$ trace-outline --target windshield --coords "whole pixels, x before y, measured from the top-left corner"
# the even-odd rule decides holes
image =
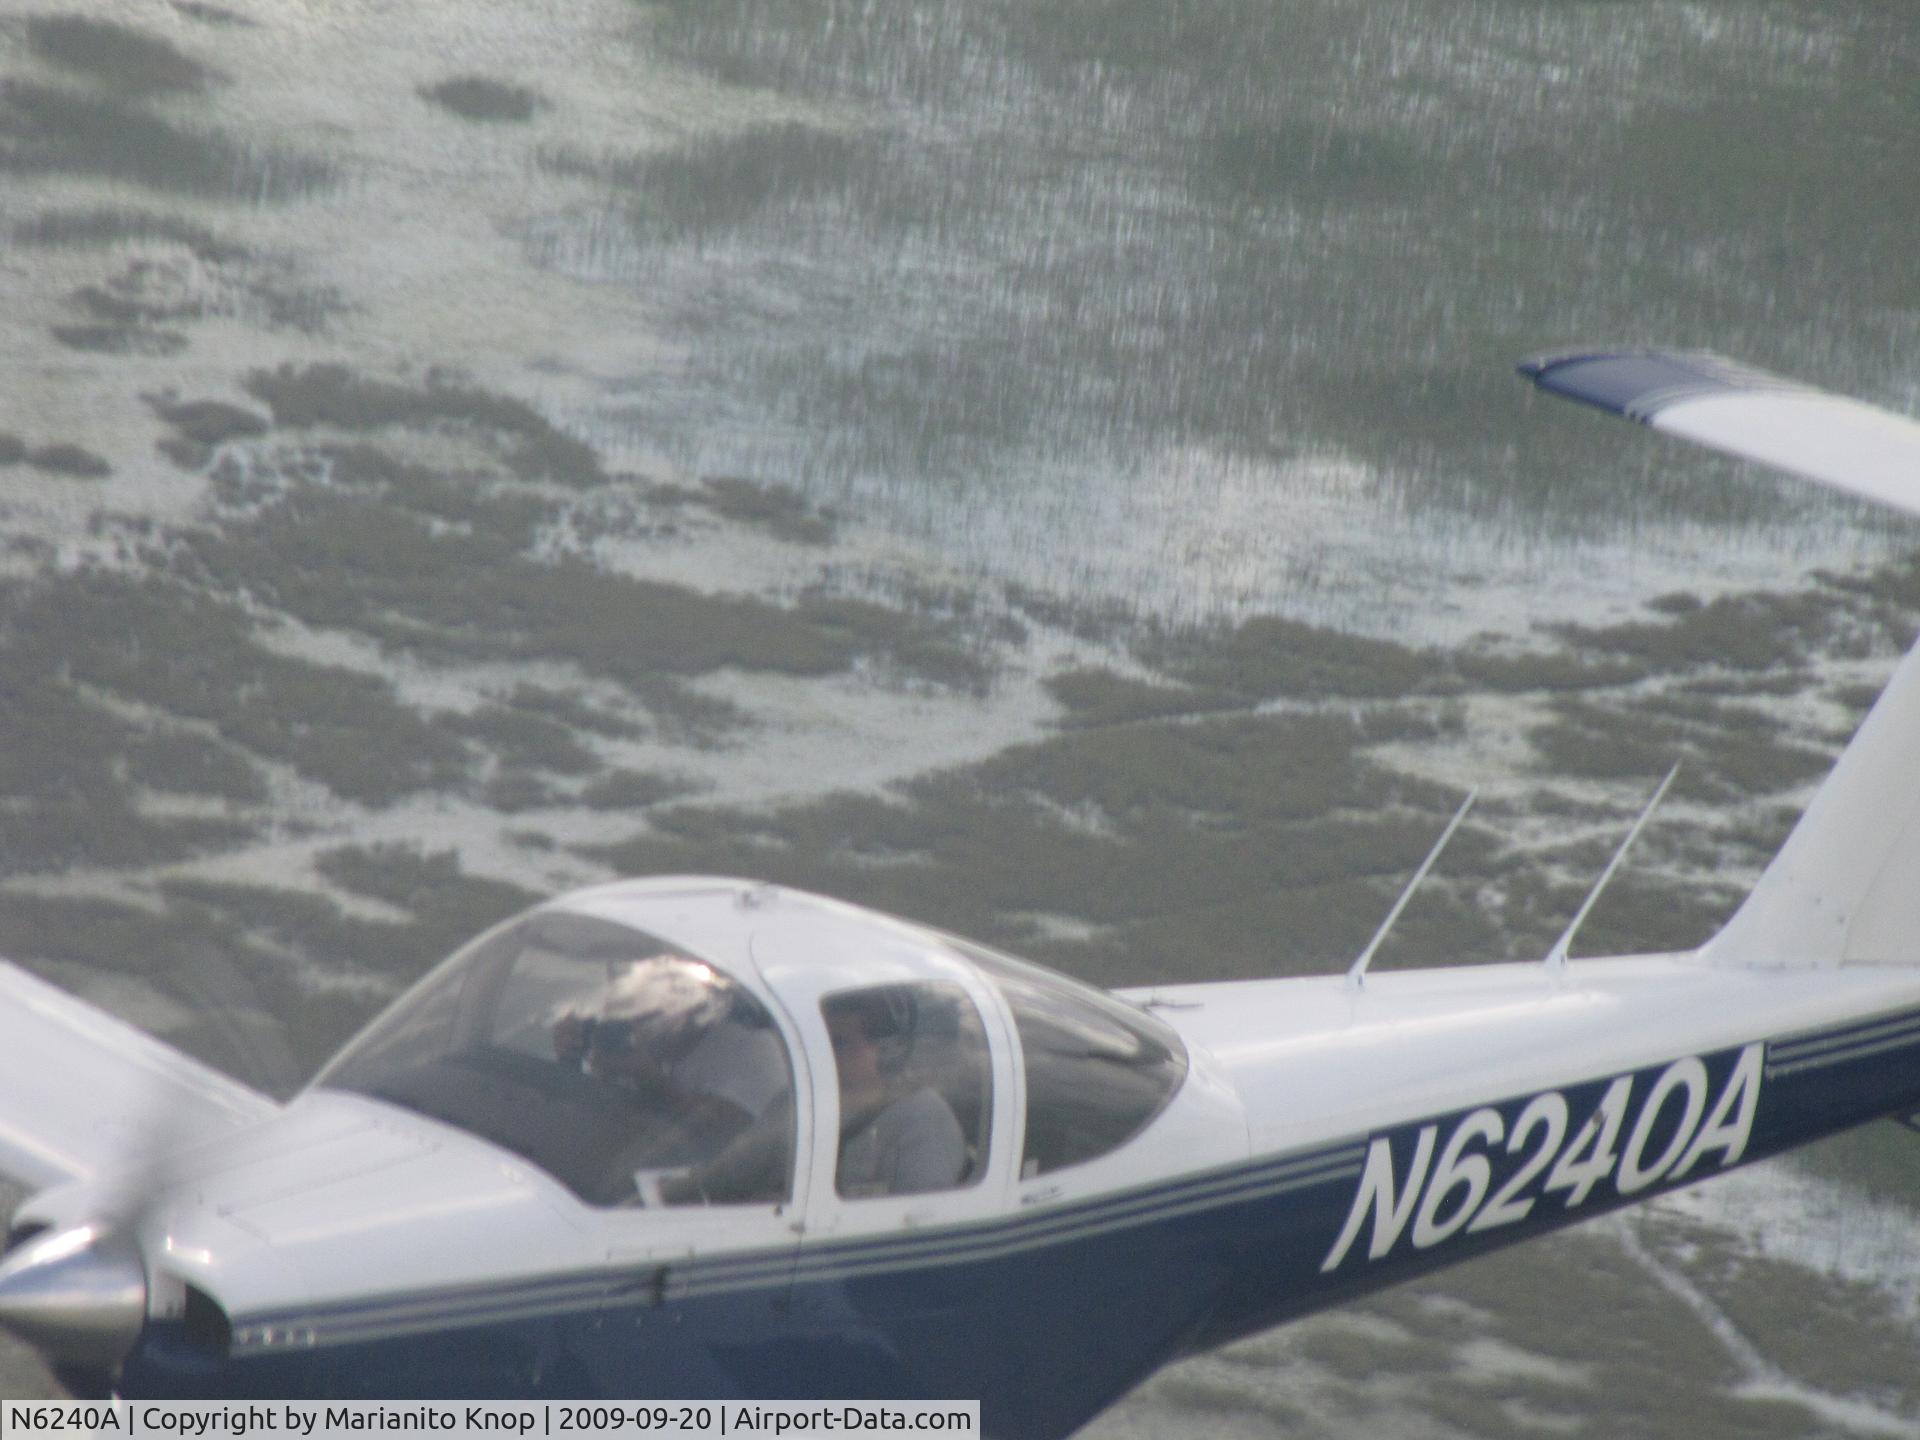
[[[775,1204],[791,1194],[793,1142],[792,1069],[785,1044],[763,1004],[717,968],[634,929],[575,915],[541,912],[483,936],[403,997],[323,1072],[317,1084],[372,1096],[456,1125],[523,1156],[594,1204]]]

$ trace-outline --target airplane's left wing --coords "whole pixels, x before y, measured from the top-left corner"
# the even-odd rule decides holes
[[[1562,352],[1529,360],[1518,368],[1540,387],[1705,446],[1765,464],[1920,515],[1920,421],[1745,366],[1710,353],[1648,350]]]
[[[4,961],[0,961],[0,1173],[35,1188],[92,1177],[147,1157],[158,1144],[202,1138],[250,1124],[277,1111],[276,1103],[132,1026]]]

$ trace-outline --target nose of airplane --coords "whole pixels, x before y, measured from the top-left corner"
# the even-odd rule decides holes
[[[0,1261],[0,1326],[36,1348],[51,1361],[106,1373],[116,1369],[133,1347],[144,1325],[147,1305],[147,1282],[140,1253],[130,1237],[94,1223],[46,1233],[27,1242]]]

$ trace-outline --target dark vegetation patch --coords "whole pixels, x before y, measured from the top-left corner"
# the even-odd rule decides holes
[[[541,898],[528,890],[463,872],[452,852],[422,852],[412,846],[382,845],[326,851],[316,863],[332,882],[405,911],[404,919],[372,920],[349,915],[330,899],[297,889],[177,880],[162,886],[160,909],[101,899],[52,898],[14,892],[0,908],[0,952],[25,962],[49,960],[128,974],[181,1001],[197,1018],[189,1030],[166,1037],[189,1052],[274,1093],[287,1095],[367,1019],[371,1003],[363,992],[313,985],[313,975],[363,978],[377,988],[395,992],[483,929]]]
[[[1762,712],[1743,707],[1687,702],[1686,697],[1668,696],[1662,701],[1607,705],[1565,696],[1553,702],[1557,720],[1530,730],[1528,737],[1550,771],[1599,779],[1658,778],[1678,759],[1682,766],[1676,792],[1716,804],[1745,800],[1803,784],[1826,773],[1833,757],[1779,738],[1777,723]]]
[[[1673,611],[1669,619],[1601,627],[1565,626],[1557,632],[1579,647],[1634,658],[1662,672],[1717,665],[1740,671],[1763,671],[1809,659],[1834,633],[1837,606],[1833,596],[1817,591],[1726,596]]]
[[[138,240],[163,240],[182,245],[208,264],[236,263],[249,257],[245,247],[222,238],[200,226],[169,215],[125,208],[98,207],[85,209],[52,209],[16,225],[12,233],[18,243],[63,248],[102,247]]]
[[[1156,684],[1122,676],[1106,669],[1080,668],[1049,677],[1046,687],[1068,711],[1061,724],[1071,728],[1131,723],[1207,713],[1233,706],[1238,701],[1214,692]]]
[[[178,354],[189,345],[188,337],[178,332],[131,325],[113,324],[64,324],[50,326],[50,333],[59,344],[81,352],[114,355],[138,355],[163,357]]]
[[[1609,1419],[1641,1421],[1623,1433],[1658,1434],[1672,1419],[1663,1405],[1702,1390],[1715,1395],[1717,1404],[1741,1373],[1711,1332],[1661,1288],[1647,1284],[1644,1270],[1609,1236],[1578,1232],[1553,1237],[1529,1247],[1494,1252],[1405,1290],[1367,1302],[1416,1326],[1421,1293],[1442,1292],[1486,1312],[1493,1335],[1516,1349],[1596,1371],[1608,1378]],[[1574,1328],[1565,1325],[1564,1296],[1576,1286],[1592,1310],[1610,1317],[1607,1326]]]
[[[1295,1344],[1300,1354],[1351,1384],[1371,1383],[1386,1367],[1396,1376],[1424,1376],[1430,1382],[1451,1372],[1458,1365],[1453,1345],[1433,1335],[1431,1326],[1405,1329],[1402,1334],[1384,1335],[1371,1326],[1364,1331],[1346,1326],[1337,1315],[1296,1331]]]
[[[239,819],[149,818],[138,811],[135,784],[241,801],[253,793],[250,780],[228,755],[182,749],[82,693],[69,666],[69,647],[39,630],[44,617],[21,585],[0,592],[0,666],[7,678],[0,690],[0,858],[0,869],[17,874],[62,871],[80,865],[139,867],[187,858],[248,839],[253,830]],[[58,607],[80,582],[71,579],[56,585],[46,603]]]
[[[131,326],[159,321],[197,318],[204,313],[204,305],[197,300],[177,301],[156,301],[144,298],[141,292],[146,287],[138,283],[149,273],[137,265],[111,286],[88,285],[76,290],[69,298],[70,303],[85,311],[95,319],[113,324]]]
[[[427,852],[410,845],[382,844],[361,847],[349,846],[326,851],[316,858],[316,869],[344,889],[399,908],[415,916],[417,933],[410,939],[396,965],[375,967],[404,980],[500,919],[543,898],[517,886],[465,873],[452,850]]]
[[[581,774],[596,767],[597,762],[592,752],[582,746],[566,726],[552,719],[505,704],[484,705],[469,714],[448,716],[444,722],[451,730],[476,741],[498,756],[503,765],[511,768],[548,770],[559,774]]]
[[[102,457],[76,444],[61,442],[34,448],[26,453],[25,458],[27,463],[37,468],[54,473],[89,479],[103,478],[111,474],[112,466]]]
[[[1106,984],[1138,983],[1155,978],[1301,973],[1354,954],[1437,833],[1454,798],[1381,770],[1364,757],[1360,724],[1345,718],[1270,715],[1074,731],[904,785],[889,797],[842,794],[768,813],[688,805],[653,810],[647,834],[590,852],[623,873],[736,873],[840,895],[1014,948]],[[1446,899],[1423,906],[1396,937],[1400,959],[1438,945],[1455,960],[1496,949],[1499,937],[1476,907]],[[1093,939],[1058,939],[1033,923],[1034,915],[1068,915],[1098,928]],[[1483,862],[1486,842],[1462,834],[1448,870],[1457,877]]]
[[[532,810],[557,808],[568,803],[570,797],[538,776],[522,772],[506,772],[497,774],[483,786],[479,797],[486,806],[503,815],[513,815]]]
[[[42,15],[27,20],[27,46],[38,58],[98,80],[119,94],[154,95],[203,89],[219,74],[162,39],[124,25],[73,15]]]
[[[255,22],[238,13],[224,7],[196,0],[170,0],[173,9],[182,15],[197,22],[220,27],[237,26],[254,28]]]
[[[1001,590],[1008,606],[1031,622],[1062,631],[1093,643],[1113,643],[1134,638],[1141,628],[1140,617],[1133,608],[1120,602],[1087,604],[1016,582],[1007,582]]]
[[[1865,684],[1849,684],[1836,687],[1830,694],[1835,703],[1852,713],[1857,724],[1877,700],[1883,687]]]
[[[255,767],[235,748],[197,734],[176,732],[144,736],[131,742],[126,752],[127,777],[154,790],[216,797],[238,805],[256,805],[266,800],[266,789]]]
[[[549,717],[568,727],[612,739],[635,739],[641,732],[640,726],[623,717],[611,714],[571,694],[522,682],[507,696],[507,703],[520,711]]]
[[[335,179],[333,167],[325,161],[297,153],[236,142],[217,132],[179,127],[140,106],[19,79],[0,81],[0,168],[18,172],[90,175],[180,195],[267,202],[300,198],[331,188]]]
[[[465,119],[484,122],[526,122],[546,103],[538,93],[528,88],[476,75],[461,75],[418,89],[421,97]]]
[[[398,702],[386,681],[337,667],[311,664],[271,653],[253,642],[251,620],[239,609],[160,579],[136,579],[108,572],[83,571],[17,596],[8,618],[7,651],[11,674],[53,676],[56,686],[86,685],[216,727],[221,737],[266,759],[279,760],[349,799],[379,805],[402,793],[459,787],[469,764],[464,745]]]
[[[838,518],[813,506],[798,490],[782,484],[763,484],[742,478],[716,477],[703,480],[703,497],[708,505],[723,517],[762,528],[780,539],[799,544],[825,545],[834,538]]]
[[[278,607],[316,627],[355,629],[391,646],[443,660],[570,660],[595,675],[612,678],[678,723],[711,730],[732,723],[738,712],[662,683],[727,667],[808,676],[836,673],[863,656],[912,678],[964,689],[983,689],[991,675],[984,660],[952,637],[955,628],[863,601],[810,593],[791,608],[606,572],[582,560],[535,561],[528,552],[540,524],[553,513],[550,501],[505,490],[485,476],[449,475],[395,462],[372,445],[360,444],[318,452],[335,483],[325,488],[301,483],[250,517],[232,516],[217,531],[196,532],[181,565],[192,578]],[[251,504],[262,497],[244,469],[216,475],[218,493],[235,504]]]
[[[294,982],[287,966],[227,917],[204,906],[170,903],[156,909],[98,898],[58,898],[14,892],[0,908],[0,950],[23,963],[50,962],[127,975],[180,1003],[194,1018],[184,1030],[169,1031],[165,1039],[194,1056],[283,1099],[354,1029],[363,1004],[349,997],[307,994]],[[285,1018],[296,1015],[300,1023],[289,1030]]]
[[[703,787],[701,782],[684,777],[620,769],[589,785],[578,797],[579,803],[595,810],[644,809],[696,793]]]
[[[1695,593],[1684,591],[1676,591],[1664,594],[1646,602],[1646,608],[1658,613],[1673,616],[1680,616],[1695,613],[1704,607],[1705,602]]]
[[[1750,697],[1795,695],[1810,689],[1815,682],[1815,673],[1811,666],[1790,664],[1769,672],[1742,671],[1711,673],[1684,681],[1683,688],[1690,693],[1721,696]]]
[[[591,672],[635,684],[663,674],[695,675],[727,665],[808,676],[845,669],[856,649],[847,630],[754,600],[705,596],[680,586],[612,575],[577,560],[542,565],[524,557],[515,536],[447,530],[363,496],[309,490],[264,514],[254,524],[196,536],[194,559],[222,589],[251,592],[315,626],[357,629],[390,643],[450,659],[572,660]]]
[[[593,158],[575,152],[548,154],[543,163],[555,173],[591,179],[631,196],[630,222],[644,238],[671,243],[715,238],[744,227],[770,213],[785,213],[804,201],[829,201],[850,192],[872,142],[799,124],[757,125],[730,136],[701,136],[680,149],[660,153]]]
[[[1890,1123],[1870,1125],[1832,1136],[1800,1151],[1794,1162],[1811,1172],[1838,1180],[1852,1190],[1877,1201],[1907,1204],[1920,1192],[1920,1146],[1911,1145],[1911,1133]]]
[[[270,408],[276,425],[292,428],[323,426],[368,432],[386,427],[453,425],[498,439],[503,462],[516,477],[583,487],[605,484],[607,477],[592,448],[562,433],[525,402],[467,385],[441,374],[430,375],[422,386],[405,386],[357,377],[343,365],[324,364],[301,367],[284,365],[272,372],[258,371],[247,377],[245,388]]]
[[[1911,1372],[1911,1333],[1894,1300],[1881,1285],[1820,1274],[1801,1265],[1762,1256],[1742,1256],[1712,1245],[1722,1237],[1703,1231],[1686,1235],[1689,1242],[1708,1241],[1704,1265],[1697,1242],[1688,1244],[1693,1257],[1689,1272],[1704,1279],[1705,1288],[1741,1334],[1768,1336],[1768,1357],[1786,1373],[1819,1375],[1822,1387],[1832,1393],[1873,1397],[1882,1404],[1901,1405],[1903,1396],[1884,1390],[1886,1378]]]
[[[658,733],[667,740],[703,748],[716,748],[729,744],[756,727],[757,721],[746,709],[726,699],[705,694],[688,683],[671,676],[650,677],[629,687],[638,700],[644,705]]]
[[[904,675],[951,688],[984,694],[992,679],[992,668],[985,656],[959,640],[957,627],[911,609],[903,610],[869,601],[815,591],[802,595],[795,613],[806,623],[843,642],[850,652],[878,659]]]
[[[1141,641],[1137,648],[1142,658],[1191,685],[1256,699],[1345,697],[1374,699],[1396,697],[1444,685],[1450,669],[1441,655],[1273,616],[1257,616],[1223,631],[1162,633]]]
[[[203,818],[150,819],[137,813],[110,769],[96,781],[54,785],[14,795],[0,817],[0,861],[13,874],[61,873],[79,865],[135,868],[184,860],[229,848],[253,837],[255,828],[244,823]],[[20,722],[17,714],[0,715],[0,728],[11,730]],[[69,745],[54,747],[64,764],[74,752]]]
[[[363,492],[341,502],[340,515],[366,515],[370,506],[405,511],[431,520],[436,533],[452,532],[493,547],[502,557],[531,547],[541,527],[556,517],[556,503],[525,492],[487,472],[447,471],[400,461],[373,443],[354,442],[340,445],[324,445],[283,458],[281,466],[285,478],[304,483],[324,476],[332,489]],[[322,495],[311,491],[293,497],[293,508],[304,515],[323,503]]]
[[[1535,691],[1562,692],[1605,688],[1633,683],[1649,674],[1648,667],[1640,661],[1564,652],[1502,652],[1469,646],[1453,656],[1453,664],[1463,680],[1473,687],[1509,693]]]
[[[1821,572],[1819,579],[1835,590],[1852,597],[1869,599],[1896,609],[1907,619],[1901,637],[1903,641],[1912,635],[1912,615],[1920,611],[1920,550],[1899,560],[1882,565],[1863,575],[1843,575]]]
[[[265,418],[255,412],[221,401],[181,401],[166,395],[143,396],[152,410],[172,427],[179,442],[204,457],[214,448],[232,439],[253,438],[267,434],[269,426]]]
[[[1612,880],[1580,928],[1570,950],[1574,957],[1682,951],[1701,944],[1728,920],[1743,894],[1731,888],[1679,885],[1631,868],[1631,861]],[[1537,918],[1541,931],[1555,940],[1570,922],[1626,832],[1629,821],[1623,820],[1617,832],[1589,848],[1577,884],[1540,889],[1538,905],[1515,908]],[[1541,945],[1536,954],[1544,956],[1547,946]],[[1532,953],[1523,953],[1522,958],[1538,958]]]
[[[1564,1322],[1556,1331],[1540,1321],[1543,1305],[1523,1303],[1518,1314],[1497,1313],[1498,1337],[1519,1350],[1549,1353],[1594,1374],[1603,1387],[1608,1434],[1646,1436],[1680,1433],[1703,1440],[1749,1440],[1758,1435],[1799,1436],[1821,1433],[1820,1418],[1793,1400],[1751,1397],[1738,1393],[1742,1372],[1707,1325],[1659,1285],[1649,1283],[1646,1269],[1613,1240],[1579,1234],[1555,1241],[1567,1257],[1543,1273],[1540,1265],[1529,1266],[1527,1250],[1504,1250],[1472,1264],[1471,1272],[1485,1267],[1496,1279],[1490,1284],[1473,1274],[1466,1293],[1491,1309],[1519,1296],[1526,1287],[1585,1295],[1593,1313],[1608,1317],[1579,1349]],[[1595,1411],[1591,1392],[1574,1413],[1583,1420]],[[1538,1436],[1541,1427],[1528,1424],[1520,1433]]]
[[[1336,805],[1382,804],[1391,796],[1385,775],[1364,764],[1357,753],[1362,738],[1357,722],[1346,716],[1312,715],[1281,717],[1234,717],[1168,727],[1126,727],[1072,733],[1056,740],[1012,747],[970,771],[973,783],[990,793],[1033,795],[1067,809],[1091,805],[1110,818],[1149,815],[1219,816],[1223,824],[1245,825],[1267,818],[1295,820],[1322,814]]]
[[[348,914],[331,899],[306,891],[255,885],[176,880],[161,885],[170,913],[188,925],[226,938],[237,969],[244,969],[281,1021],[299,1017],[286,1035],[299,1038],[298,1069],[305,1076],[336,1050],[367,1019],[367,1000],[314,988],[309,979],[314,974],[364,979],[393,994],[487,927],[540,898],[516,887],[463,874],[450,853],[424,855],[407,847],[385,846],[331,852],[320,861],[343,888],[379,890],[376,897],[409,913],[404,920],[372,920]]]

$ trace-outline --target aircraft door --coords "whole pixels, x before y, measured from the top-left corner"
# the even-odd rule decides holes
[[[909,936],[864,932],[859,957],[808,954],[810,936],[791,926],[779,934],[780,961],[768,964],[758,936],[755,946],[804,1051],[814,1101],[804,1217],[792,1291],[792,1318],[805,1361],[795,1369],[796,1395],[979,1394],[993,1382],[982,1370],[995,1347],[980,1344],[981,1327],[992,1323],[1000,1280],[991,1264],[925,1264],[952,1230],[1005,1213],[1009,1197],[1018,1095],[1006,1021],[995,997],[964,965]]]

